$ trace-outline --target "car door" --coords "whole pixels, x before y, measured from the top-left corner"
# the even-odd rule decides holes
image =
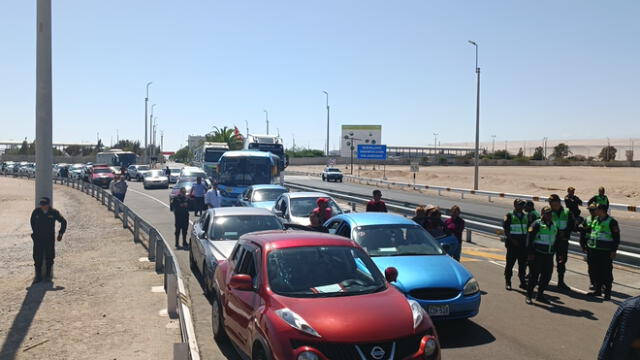
[[[272,211],[278,216],[281,216],[278,214],[281,214],[282,204],[284,200],[284,196],[282,195],[280,195],[276,200]]]
[[[246,291],[229,288],[227,303],[227,318],[225,318],[227,325],[237,336],[239,345],[246,348],[247,343],[250,338],[250,333],[249,329],[259,296],[257,292],[259,284],[259,276],[258,269],[260,269],[259,263],[260,255],[260,251],[258,247],[247,244],[243,245],[244,250],[234,269],[233,274],[246,274],[251,276],[253,280],[253,290]]]
[[[210,220],[210,215],[208,212],[201,216],[198,222],[194,223],[193,230],[193,234],[197,241],[192,242],[192,247],[195,243],[194,259],[199,270],[202,275],[204,271],[203,266],[206,254],[206,243],[208,238],[207,234]]]
[[[340,225],[342,225],[343,221],[338,219],[336,220],[330,220],[326,223],[326,227],[329,234],[336,234],[338,229],[339,229]]]
[[[343,222],[337,229],[337,230],[335,234],[339,236],[342,236],[346,238],[351,239],[351,227],[349,223],[345,222]]]

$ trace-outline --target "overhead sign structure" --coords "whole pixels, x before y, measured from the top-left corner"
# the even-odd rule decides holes
[[[364,160],[387,160],[387,145],[371,145],[357,144],[357,158]]]

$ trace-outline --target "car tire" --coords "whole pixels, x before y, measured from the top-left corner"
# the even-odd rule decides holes
[[[221,305],[217,294],[213,294],[211,298],[212,308],[212,317],[211,315],[212,323],[212,328],[214,339],[219,342],[223,342],[227,340],[227,336],[226,332],[224,328],[224,317]]]
[[[189,253],[189,262],[192,272],[197,273],[198,271],[193,255],[192,249],[190,246]]]

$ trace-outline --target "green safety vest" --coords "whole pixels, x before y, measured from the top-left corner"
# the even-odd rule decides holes
[[[556,237],[558,232],[558,228],[554,222],[549,226],[541,220],[536,220],[536,223],[539,224],[539,230],[534,240],[534,244],[535,250],[541,253],[546,254],[553,254],[554,252],[553,246],[556,240]]]
[[[541,218],[541,217],[540,213],[536,210],[533,210],[528,213],[527,214],[528,217],[532,217],[531,222],[532,223]]]
[[[555,225],[556,223],[559,230],[564,230],[567,228],[569,216],[570,213],[568,209],[562,209],[559,216],[555,211],[552,211],[552,220]]]
[[[513,235],[527,235],[528,221],[526,214],[522,213],[522,218],[518,217],[515,211],[513,211],[509,214],[511,215],[510,234]]]
[[[603,250],[611,250],[613,242],[613,237],[610,224],[611,222],[611,217],[607,217],[605,220],[601,221],[597,218],[591,223],[591,231],[590,236],[587,242],[587,246],[592,249]]]
[[[608,197],[605,195],[597,195],[596,194],[595,199],[596,204],[601,205],[607,205],[609,204]]]

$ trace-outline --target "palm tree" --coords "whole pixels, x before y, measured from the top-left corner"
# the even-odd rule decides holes
[[[214,126],[213,131],[205,135],[205,142],[218,142],[227,143],[230,150],[238,150],[243,148],[243,137],[236,129],[232,128],[225,127],[219,128]]]

